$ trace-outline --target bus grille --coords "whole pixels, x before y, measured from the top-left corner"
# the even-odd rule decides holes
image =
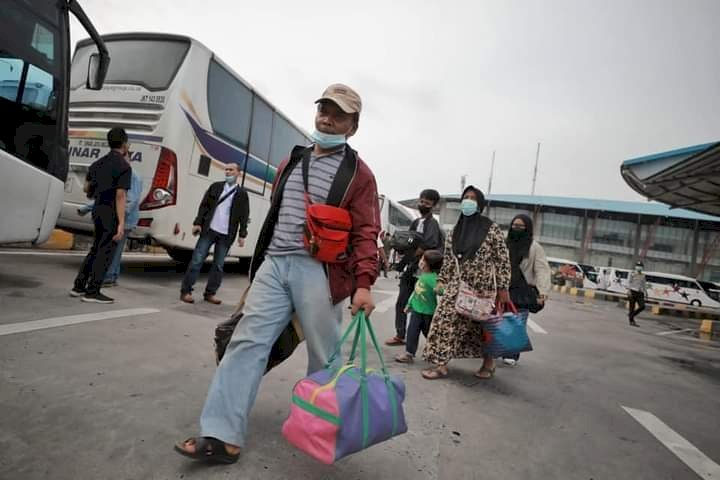
[[[128,133],[151,132],[155,130],[165,107],[161,105],[129,102],[71,102],[69,110],[69,129],[107,129],[115,127],[123,127]]]

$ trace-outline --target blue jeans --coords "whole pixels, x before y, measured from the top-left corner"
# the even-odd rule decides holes
[[[427,339],[432,321],[434,315],[430,314],[423,314],[411,311],[410,316],[410,320],[406,336],[406,352],[410,354],[414,357],[418,349],[419,339],[421,332],[426,339]]]
[[[105,275],[104,282],[116,282],[120,273],[121,259],[128,237],[129,233],[127,230],[121,240],[117,242],[113,256],[112,262]]]
[[[244,447],[249,415],[273,345],[290,321],[293,309],[298,316],[306,341],[308,353],[308,374],[324,367],[339,341],[342,316],[342,304],[333,305],[330,294],[328,280],[321,264],[308,255],[297,254],[281,256],[268,256],[260,267],[250,288],[243,311],[244,315],[238,324],[229,343],[225,354],[214,375],[200,419],[201,435],[216,438],[224,442]]]
[[[209,253],[210,248],[214,245],[213,262],[204,294],[208,296],[216,294],[222,282],[223,269],[225,258],[230,246],[227,235],[220,234],[210,229],[205,233],[201,234],[195,248],[189,265],[183,280],[180,293],[184,294],[192,292],[193,287],[197,280],[202,267]]]

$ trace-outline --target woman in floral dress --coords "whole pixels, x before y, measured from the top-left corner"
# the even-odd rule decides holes
[[[448,363],[455,358],[483,358],[482,368],[474,375],[482,379],[492,378],[495,371],[495,359],[483,354],[482,338],[483,334],[482,323],[473,321],[457,313],[455,305],[461,280],[479,294],[496,295],[496,304],[507,304],[510,300],[508,293],[511,276],[511,268],[508,251],[503,233],[493,221],[481,214],[485,206],[484,194],[478,189],[470,185],[463,191],[460,217],[451,234],[447,238],[442,269],[438,277],[438,290],[444,290],[434,316],[424,352],[424,358],[436,366],[421,373],[425,379],[438,379],[448,375]],[[458,262],[460,271],[458,275]]]

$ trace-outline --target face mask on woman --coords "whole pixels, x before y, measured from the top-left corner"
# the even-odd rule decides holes
[[[477,201],[470,199],[463,199],[460,206],[462,214],[466,216],[471,216],[477,212]]]
[[[517,229],[511,228],[510,232],[509,233],[509,239],[513,241],[518,241],[526,239],[529,235],[527,231],[528,230],[521,229]]]

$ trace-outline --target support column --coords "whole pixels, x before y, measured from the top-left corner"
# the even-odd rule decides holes
[[[635,238],[633,251],[633,263],[637,262],[639,258],[639,252],[641,240],[642,226],[642,216],[638,214],[638,219],[637,221]]]
[[[699,221],[695,219],[695,225],[693,231],[693,237],[691,249],[690,260],[687,271],[688,272],[688,276],[693,277],[698,273],[697,264],[697,257],[699,245],[699,237],[700,233],[699,226]]]
[[[582,223],[581,244],[579,258],[578,263],[584,263],[589,243],[587,236],[588,220],[588,210],[584,210],[584,215],[582,219]]]

